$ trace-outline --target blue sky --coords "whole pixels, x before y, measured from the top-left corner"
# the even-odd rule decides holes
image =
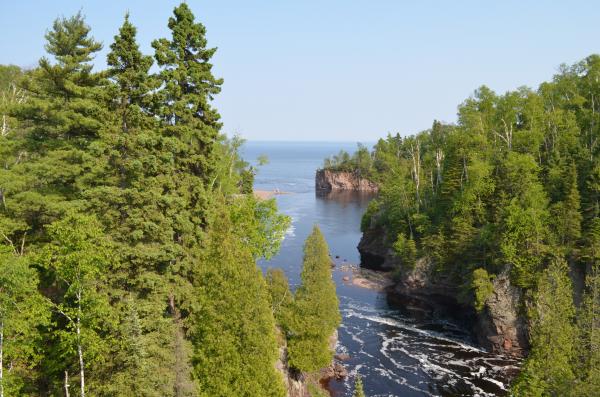
[[[600,52],[600,3],[592,1],[454,1],[314,0],[278,1],[188,0],[198,19],[207,26],[209,45],[220,48],[214,59],[216,75],[225,79],[224,89],[215,102],[221,113],[227,133],[236,132],[251,140],[373,141],[389,132],[413,133],[430,127],[433,119],[455,122],[457,105],[483,83],[500,93],[523,85],[534,86],[551,78],[561,63],[574,63],[592,53]],[[147,53],[151,53],[150,40],[168,35],[167,20],[178,1],[164,1],[0,0],[0,23],[3,38],[0,44],[0,62],[32,67],[44,53],[44,34],[56,17],[83,10],[94,36],[108,47],[127,9],[138,29],[138,41]],[[105,64],[105,50],[96,58],[96,64],[102,68]]]

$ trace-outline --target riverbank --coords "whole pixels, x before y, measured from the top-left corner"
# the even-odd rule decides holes
[[[339,266],[340,272],[349,273],[341,278],[345,284],[381,292],[386,290],[394,285],[392,274],[391,272],[379,271],[361,268],[359,265],[344,263]]]

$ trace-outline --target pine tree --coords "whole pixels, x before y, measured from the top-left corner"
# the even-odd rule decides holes
[[[155,57],[161,69],[160,75],[163,85],[159,92],[160,102],[157,107],[156,113],[163,121],[165,133],[175,139],[173,148],[175,156],[174,160],[178,168],[194,174],[205,182],[209,181],[214,169],[212,153],[221,125],[219,121],[220,117],[217,111],[211,107],[210,102],[220,91],[223,80],[213,77],[211,60],[217,48],[207,48],[206,29],[201,23],[196,23],[192,12],[185,2],[174,8],[174,16],[169,19],[168,27],[172,32],[171,40],[164,38],[154,41],[152,45],[156,51]]]
[[[13,177],[19,182],[10,183],[4,194],[8,217],[24,222],[29,226],[19,234],[9,235],[12,239],[19,240],[25,232],[30,242],[35,242],[45,234],[43,225],[59,218],[67,208],[81,207],[81,192],[95,182],[95,173],[98,169],[98,157],[94,150],[94,145],[98,140],[103,127],[106,113],[100,100],[103,82],[101,75],[93,72],[91,62],[95,53],[101,49],[101,45],[89,36],[90,29],[81,14],[68,18],[56,19],[52,29],[46,35],[47,42],[46,51],[55,58],[55,64],[45,57],[41,59],[38,67],[30,73],[23,83],[26,100],[15,109],[14,113],[21,125],[27,128],[25,139],[18,151],[20,159],[13,168]]]
[[[332,352],[329,345],[329,340],[341,321],[335,287],[331,274],[331,261],[327,244],[319,228],[315,225],[304,246],[304,254],[303,267],[301,275],[302,282],[295,295],[294,311],[288,333],[288,345],[289,365],[298,370],[310,372],[318,370],[330,364],[332,357]]]

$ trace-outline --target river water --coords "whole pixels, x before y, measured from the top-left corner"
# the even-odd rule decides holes
[[[316,194],[314,186],[315,170],[322,165],[323,159],[343,149],[351,152],[357,147],[355,143],[316,143],[247,142],[242,150],[244,158],[251,161],[263,154],[268,155],[269,163],[259,169],[255,182],[255,189],[290,192],[276,197],[279,210],[292,218],[292,224],[282,244],[281,251],[272,260],[260,262],[261,268],[278,267],[284,269],[293,288],[298,285],[302,262],[302,246],[314,224],[318,224],[327,239],[332,257],[339,256],[334,274],[343,319],[339,332],[338,353],[347,353],[351,358],[343,363],[351,375],[344,381],[334,381],[329,384],[336,397],[351,397],[355,373],[359,373],[363,379],[366,394],[371,397],[440,396],[506,396],[509,379],[517,372],[519,361],[489,353],[477,346],[464,325],[447,315],[443,307],[427,307],[417,301],[388,297],[386,293],[358,287],[342,281],[349,273],[343,270],[345,264],[358,264],[360,260],[356,247],[360,239],[360,219],[371,197],[363,194],[349,193],[320,196]]]

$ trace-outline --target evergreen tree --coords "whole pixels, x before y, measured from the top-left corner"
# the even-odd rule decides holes
[[[357,374],[355,380],[354,390],[353,397],[365,397],[365,393],[364,393],[362,380],[361,376]]]
[[[575,395],[586,396],[600,393],[600,272],[600,219],[594,219],[591,224],[584,238],[587,243],[583,249],[582,255],[588,269],[586,276],[586,284],[582,302],[579,308],[577,320],[579,335],[577,347],[578,359],[575,366],[578,382]]]
[[[576,347],[578,353],[575,368],[575,375],[579,378],[575,388],[574,395],[581,396],[588,396],[600,394],[600,263],[597,263],[592,266],[591,270],[586,277],[586,290],[578,314],[577,322],[579,335],[578,336]]]
[[[512,265],[512,276],[516,285],[529,287],[535,284],[536,276],[542,267],[544,255],[547,251],[547,227],[549,215],[548,208],[548,200],[545,192],[537,177],[539,171],[534,159],[529,155],[509,153],[506,161],[503,166],[505,174],[503,184],[507,200],[501,211],[501,234],[500,249],[506,262]]]
[[[100,102],[102,79],[100,75],[93,72],[91,62],[95,53],[101,49],[101,45],[89,36],[90,29],[85,23],[81,13],[73,17],[57,19],[46,37],[47,41],[46,50],[56,59],[54,64],[45,57],[40,60],[39,67],[31,72],[23,84],[26,100],[12,111],[22,126],[27,128],[24,140],[17,149],[19,158],[12,170],[12,180],[5,183],[5,217],[19,221],[11,229],[3,231],[14,241],[20,240],[26,233],[31,243],[43,238],[45,232],[42,226],[58,219],[67,208],[81,207],[81,192],[95,182],[94,171],[98,170],[98,157],[93,151],[94,145],[98,140],[106,113]]]
[[[557,235],[559,239],[560,245],[564,247],[567,254],[571,254],[581,236],[581,229],[582,215],[580,211],[580,196],[577,181],[577,170],[575,164],[572,164],[564,174],[561,179],[565,184],[565,190],[564,199],[556,204],[553,209]]]
[[[181,395],[188,389],[191,370],[189,341],[184,341],[180,309],[175,306],[172,279],[165,274],[165,269],[183,255],[180,241],[173,241],[174,225],[189,214],[182,210],[186,199],[175,192],[168,192],[172,176],[168,151],[156,121],[149,111],[153,100],[152,91],[157,88],[157,81],[148,73],[153,59],[142,54],[136,41],[136,30],[127,15],[108,53],[108,74],[110,83],[105,90],[105,106],[111,111],[98,146],[104,165],[101,181],[85,192],[88,208],[98,215],[107,230],[111,231],[117,254],[107,278],[121,325],[114,336],[121,343],[110,345],[113,350],[106,368],[116,381],[106,385],[103,392],[110,395],[120,390],[131,390],[135,395],[158,396]],[[180,280],[177,299],[186,300],[184,295],[191,292],[190,280]],[[128,355],[122,348],[134,342],[138,347],[134,356]],[[134,312],[126,301],[136,301]],[[157,376],[142,376],[151,372]]]
[[[269,297],[266,283],[254,261],[251,253],[236,236],[235,229],[225,212],[211,230],[209,246],[206,253],[206,263],[212,264],[199,269],[197,296],[199,301],[196,325],[193,333],[194,349],[194,377],[197,383],[200,396],[284,396],[282,376],[275,370],[275,362],[278,356],[278,350],[275,338],[275,323],[269,303]]]
[[[223,81],[214,77],[210,61],[217,48],[207,48],[206,29],[201,23],[196,23],[192,12],[185,2],[174,8],[174,16],[169,19],[168,26],[172,33],[171,40],[164,38],[154,41],[152,45],[156,51],[155,57],[161,69],[160,78],[163,84],[159,93],[160,102],[155,113],[162,118],[166,135],[173,137],[174,160],[178,168],[191,173],[205,182],[209,181],[214,169],[212,153],[221,125],[219,121],[220,117],[217,111],[211,107],[210,102],[216,94],[220,92]]]
[[[152,57],[143,55],[140,51],[136,39],[137,30],[129,20],[129,14],[126,14],[123,24],[119,30],[119,34],[114,37],[114,41],[110,46],[111,50],[107,56],[108,74],[115,83],[110,93],[111,104],[117,112],[122,131],[126,133],[133,127],[148,126],[148,120],[144,112],[151,104],[151,93],[153,89],[157,88],[154,80],[149,75],[149,70],[153,63]]]
[[[572,364],[575,354],[576,329],[574,325],[575,310],[572,297],[572,285],[567,273],[568,267],[565,261],[556,258],[544,272],[538,284],[533,300],[533,306],[531,316],[532,323],[530,333],[532,349],[519,377],[513,388],[514,395],[521,396],[568,395],[575,379]]]
[[[298,370],[310,372],[318,370],[328,365],[331,361],[333,354],[329,345],[330,338],[340,323],[341,319],[335,287],[331,274],[331,261],[327,244],[319,228],[315,225],[304,246],[304,254],[303,267],[301,275],[302,282],[295,294],[294,312],[288,333],[288,345],[289,365]]]
[[[293,301],[294,297],[289,288],[289,284],[284,272],[282,269],[268,269],[266,276],[266,279],[270,294],[271,300],[271,305],[276,323],[285,330],[289,330],[290,317],[293,313]]]
[[[18,100],[0,109],[3,114],[15,115],[0,137],[3,166],[0,172],[0,229],[4,242],[1,255],[4,272],[0,275],[3,369],[9,359],[10,373],[0,376],[1,390],[22,395],[60,395],[65,394],[167,396],[217,395],[282,396],[282,381],[274,366],[278,353],[269,295],[255,259],[275,255],[290,220],[276,212],[275,202],[234,196],[240,189],[248,165],[238,154],[239,145],[219,134],[219,116],[209,103],[219,91],[222,81],[212,77],[210,59],[215,50],[206,48],[205,28],[195,21],[187,4],[180,5],[169,23],[173,39],[154,42],[160,74],[150,76],[151,58],[142,54],[135,40],[136,30],[127,16],[108,53],[108,70],[94,74],[90,61],[101,46],[92,39],[82,16],[58,19],[47,35],[47,50],[56,60],[41,59],[39,68],[28,73]],[[232,348],[237,355],[225,377],[215,377],[213,371],[227,361]],[[16,302],[29,307],[15,315],[9,305]],[[222,280],[221,291],[206,283],[216,278]],[[220,344],[221,334],[231,336],[232,345]],[[223,251],[221,233],[231,251]],[[218,156],[226,152],[228,161]],[[232,309],[240,315],[228,316]]]

